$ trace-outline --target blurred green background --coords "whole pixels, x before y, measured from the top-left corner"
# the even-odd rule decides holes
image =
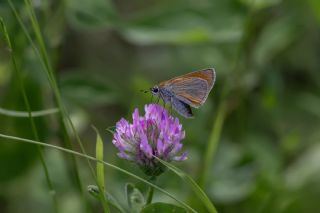
[[[115,147],[111,144],[112,135],[104,129],[114,125],[121,117],[130,118],[133,108],[138,107],[142,112],[144,104],[151,102],[150,94],[141,93],[140,89],[147,89],[160,81],[203,68],[214,67],[217,73],[216,84],[204,106],[195,111],[195,119],[190,120],[179,117],[186,131],[185,148],[188,152],[189,160],[175,165],[187,172],[200,184],[204,171],[205,156],[210,143],[212,147],[212,160],[205,171],[207,180],[202,186],[219,211],[229,213],[238,212],[318,212],[320,206],[320,1],[316,0],[161,0],[33,0],[33,4],[45,41],[63,101],[88,154],[95,156],[95,133],[91,127],[92,123],[98,128],[105,142],[105,160],[142,176],[142,172],[132,164],[117,158]],[[0,137],[0,212],[53,212],[52,201],[36,146],[17,142],[10,142]],[[57,107],[52,90],[40,60],[6,0],[0,0],[0,13],[12,42],[17,64],[22,73],[22,79],[33,111]],[[75,181],[71,156],[45,147],[44,155],[57,197],[60,212],[101,212],[100,204],[86,193],[86,186],[94,183],[87,162],[82,159],[77,159],[83,193],[87,202],[85,206],[79,187]],[[11,54],[2,31],[0,36],[0,108],[8,110],[27,111],[20,88],[20,84],[11,62]],[[35,118],[40,141],[66,147],[58,114]],[[157,184],[200,211],[205,212],[190,189],[174,173],[168,172],[160,177]],[[28,118],[10,116],[3,112],[0,116],[0,133],[31,139],[35,139]],[[143,192],[147,187],[140,182],[106,167],[106,187],[122,203],[124,199],[124,183],[129,182],[135,183]],[[35,36],[24,1],[14,0],[13,4],[32,40]],[[154,201],[173,202],[173,200],[156,191]],[[74,150],[80,150],[73,137],[72,143]]]

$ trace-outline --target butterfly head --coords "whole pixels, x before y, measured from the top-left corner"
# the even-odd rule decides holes
[[[159,87],[157,86],[153,86],[155,87],[150,88],[150,90],[152,93],[152,94],[156,96],[159,95]]]

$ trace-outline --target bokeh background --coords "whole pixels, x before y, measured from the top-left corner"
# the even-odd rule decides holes
[[[133,109],[137,107],[142,111],[144,105],[151,102],[150,94],[141,93],[140,89],[147,89],[158,82],[185,73],[214,66],[217,73],[216,84],[204,106],[195,111],[195,118],[191,120],[179,117],[186,131],[185,146],[189,159],[176,165],[194,178],[203,188],[220,212],[279,212],[294,213],[319,212],[320,181],[320,2],[316,0],[173,0],[32,0],[33,4],[45,41],[49,56],[61,93],[63,101],[88,154],[94,155],[96,135],[90,125],[95,125],[103,136],[105,147],[105,160],[142,176],[142,172],[133,165],[116,157],[116,150],[111,143],[112,135],[105,130],[116,123],[121,117],[130,118]],[[48,189],[36,146],[0,138],[0,212],[53,212],[51,195]],[[22,73],[22,80],[33,111],[56,108],[53,92],[45,73],[42,63],[12,11],[7,0],[0,0],[0,12],[13,44],[17,64]],[[87,163],[84,159],[75,158],[81,183],[76,182],[71,156],[45,147],[44,153],[61,212],[101,212],[100,203],[86,192],[87,185],[94,183]],[[34,140],[29,118],[15,117],[2,110],[27,111],[20,88],[20,84],[10,60],[12,56],[1,31],[0,37],[0,133]],[[35,118],[40,141],[67,147],[57,112],[47,116]],[[159,177],[158,184],[201,212],[205,212],[188,186],[172,173],[168,172]],[[106,187],[120,202],[124,202],[124,183],[134,182],[144,193],[147,187],[140,182],[106,167]],[[32,40],[36,40],[24,1],[15,0],[13,5]],[[165,202],[174,201],[157,191],[154,200]],[[80,150],[77,143],[71,138],[73,149]],[[83,203],[81,188],[87,202]]]

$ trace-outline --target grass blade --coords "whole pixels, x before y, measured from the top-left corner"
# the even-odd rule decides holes
[[[96,167],[97,177],[97,181],[100,186],[101,186],[101,190],[105,191],[105,181],[104,172],[104,168],[103,164],[99,163],[97,163]],[[96,142],[96,158],[101,161],[103,161],[103,142],[100,135],[99,134],[97,130],[96,131],[97,135]]]
[[[204,165],[202,169],[200,180],[200,187],[205,188],[209,173],[213,159],[213,158],[215,154],[218,143],[219,142],[222,129],[226,114],[226,108],[225,103],[222,99],[222,101],[219,106],[216,119],[212,128],[211,134],[209,138],[208,147],[206,152],[204,161]]]
[[[110,212],[107,200],[106,199],[104,191],[105,191],[105,183],[104,166],[101,162],[97,162],[96,164],[97,182],[100,192],[102,192],[103,193],[99,193],[99,196],[104,209],[104,211],[105,213],[109,213]],[[103,142],[100,135],[98,131],[94,126],[93,128],[96,132],[96,156],[97,160],[102,161],[103,161],[103,150],[104,152],[103,146]]]

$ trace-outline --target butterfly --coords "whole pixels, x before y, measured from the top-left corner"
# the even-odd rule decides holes
[[[173,108],[181,115],[187,118],[192,118],[193,116],[191,107],[197,108],[203,105],[207,98],[215,82],[216,76],[215,70],[212,68],[202,70],[193,72],[184,75],[178,76],[169,80],[160,82],[160,83],[150,88],[152,94],[160,98],[166,103],[170,103]]]

